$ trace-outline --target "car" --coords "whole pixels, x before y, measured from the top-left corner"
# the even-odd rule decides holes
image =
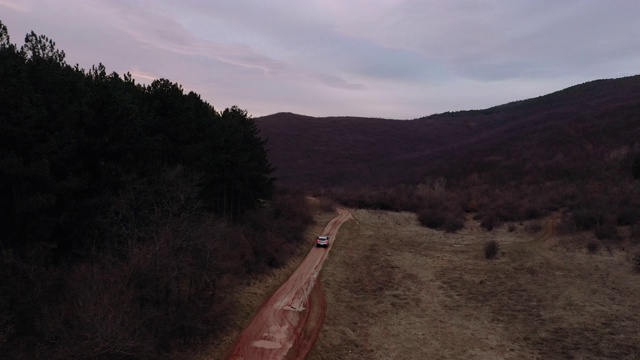
[[[329,236],[318,236],[318,237],[316,241],[316,247],[323,247],[327,248],[329,245]]]

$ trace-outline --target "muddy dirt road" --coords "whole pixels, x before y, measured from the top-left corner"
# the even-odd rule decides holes
[[[347,210],[338,209],[339,215],[330,221],[321,235],[328,235],[331,239],[329,248],[313,248],[297,270],[291,276],[263,305],[245,330],[241,333],[228,358],[232,360],[273,359],[303,359],[312,347],[319,332],[324,318],[325,306],[324,297],[317,281],[322,265],[337,236],[338,229],[343,223],[351,218],[351,214]]]

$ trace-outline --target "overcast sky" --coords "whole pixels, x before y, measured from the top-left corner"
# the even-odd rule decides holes
[[[12,42],[21,47],[26,33],[32,30],[53,39],[66,54],[67,63],[87,69],[101,61],[109,72],[131,73],[138,82],[147,83],[156,78],[167,78],[197,93],[219,110],[236,104],[254,117],[285,111],[314,116],[342,115],[410,119],[441,112],[485,108],[545,94],[591,80],[640,74],[640,1],[630,0],[368,0],[172,0],[0,0],[0,20],[8,27]]]

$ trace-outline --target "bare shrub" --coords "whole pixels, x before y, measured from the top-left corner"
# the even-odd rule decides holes
[[[7,312],[3,311],[0,314],[0,353],[2,353],[2,344],[6,343],[13,332],[13,327],[11,319],[11,315]],[[0,309],[6,309],[7,305],[0,301]]]
[[[327,197],[323,197],[319,199],[319,208],[321,211],[328,212],[332,212],[336,211],[336,204],[335,200],[332,199]]]
[[[348,192],[348,191],[338,194],[338,200],[348,206],[383,210],[396,211],[407,210],[412,207],[414,197],[412,195],[413,189],[407,187],[398,186],[391,188],[374,188],[368,187],[362,188],[357,191]]]
[[[591,208],[581,208],[572,212],[573,219],[576,227],[577,231],[586,231],[594,229],[603,221],[602,216],[599,212]]]
[[[529,223],[525,227],[525,231],[530,234],[534,234],[540,232],[542,229],[543,228],[541,223],[537,221]]]
[[[624,209],[619,212],[616,220],[617,224],[622,226],[629,225],[634,225],[640,221],[640,210],[634,206],[631,206]]]
[[[594,231],[596,237],[601,240],[605,239],[614,240],[619,240],[620,236],[616,227],[615,224],[610,223],[606,223],[597,227]]]
[[[429,208],[421,210],[418,214],[418,219],[421,224],[425,226],[430,228],[435,229],[439,228],[445,224],[446,220],[446,210],[442,208]]]
[[[600,244],[599,242],[594,240],[591,240],[587,242],[586,247],[589,253],[594,254],[598,252],[600,248]]]
[[[424,226],[434,229],[442,229],[448,232],[454,232],[463,228],[465,219],[464,204],[467,200],[461,200],[461,197],[456,194],[448,194],[440,192],[427,196],[428,191],[421,195],[422,204],[417,214],[419,222]]]
[[[637,253],[632,259],[633,268],[636,273],[640,273],[640,253]]]
[[[79,264],[64,275],[66,283],[65,300],[43,309],[43,318],[40,328],[45,339],[58,345],[49,350],[52,358],[113,358],[126,354],[137,357],[146,357],[154,354],[158,344],[151,331],[142,331],[145,329],[133,291],[127,285],[127,279],[122,268],[100,265]]]
[[[128,287],[133,293],[135,303],[140,312],[138,316],[156,340],[163,344],[162,351],[169,352],[190,345],[198,343],[226,326],[230,305],[224,294],[224,286],[225,272],[241,270],[242,263],[225,264],[225,256],[234,259],[231,253],[220,253],[215,250],[222,248],[215,243],[228,241],[222,237],[228,235],[214,223],[203,221],[197,221],[203,225],[198,226],[192,223],[160,231],[155,240],[133,250],[125,269],[128,277]]]
[[[484,248],[484,254],[486,259],[495,259],[498,254],[500,250],[500,246],[499,245],[495,240],[491,240],[491,241],[486,242]]]
[[[519,207],[519,202],[514,195],[509,195],[504,198],[498,203],[496,207],[495,214],[501,221],[507,222],[519,220],[521,211]]]
[[[525,220],[538,219],[542,214],[537,204],[530,204],[525,207],[521,217]]]
[[[462,229],[464,226],[464,219],[462,218],[451,215],[447,216],[447,217],[443,226],[445,231],[448,232],[452,233]]]
[[[500,225],[500,220],[496,215],[490,214],[486,216],[485,216],[481,219],[480,226],[485,229],[489,231],[491,231],[496,227]]]
[[[60,267],[48,266],[40,259],[33,258],[28,260],[15,256],[10,252],[2,251],[0,255],[0,305],[0,331],[5,336],[0,345],[0,357],[24,359],[34,358],[31,354],[43,351],[46,345],[46,341],[43,318],[48,311],[59,312],[59,305],[63,300],[65,285]],[[37,258],[43,255],[33,254]]]
[[[631,173],[634,179],[639,180],[640,178],[640,154],[636,154],[633,161],[631,169]]]
[[[87,359],[136,358],[170,358],[174,352],[197,347],[226,328],[233,309],[227,294],[232,284],[247,273],[264,271],[284,264],[295,251],[297,244],[304,240],[302,234],[312,219],[304,198],[298,194],[284,193],[277,196],[265,207],[247,213],[247,217],[235,222],[224,221],[191,207],[185,209],[179,196],[164,199],[158,195],[156,211],[147,215],[148,222],[138,224],[131,239],[114,232],[111,236],[110,251],[97,252],[91,259],[71,264],[51,264],[51,247],[45,247],[30,259],[18,259],[0,251],[0,278],[8,281],[0,281],[0,353],[9,358]],[[164,201],[178,199],[177,206]]]
[[[576,233],[578,230],[574,220],[573,216],[569,216],[565,214],[562,217],[556,226],[556,230],[559,234],[564,235]]]
[[[296,251],[298,244],[304,241],[304,232],[309,225],[313,223],[313,219],[310,208],[303,194],[289,191],[276,194],[271,202],[265,208],[249,211],[243,216],[242,223],[237,225],[233,230],[227,230],[236,233],[230,238],[235,238],[242,242],[245,256],[244,267],[251,273],[260,273],[266,271],[270,268],[277,268],[283,266]]]
[[[633,225],[632,225],[630,229],[630,238],[636,242],[640,241],[640,223],[638,223]]]

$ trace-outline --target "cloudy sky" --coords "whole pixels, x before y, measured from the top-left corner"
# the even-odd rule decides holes
[[[446,111],[479,109],[545,94],[591,80],[640,74],[640,1],[628,0],[270,0],[0,0],[0,20],[8,27],[12,42],[22,46],[25,33],[32,30],[53,39],[66,54],[68,63],[88,69],[94,64],[103,63],[109,72],[131,73],[138,82],[148,83],[155,78],[167,78],[201,95],[218,110],[237,104],[255,117],[283,111],[315,116],[339,115],[410,119]]]

